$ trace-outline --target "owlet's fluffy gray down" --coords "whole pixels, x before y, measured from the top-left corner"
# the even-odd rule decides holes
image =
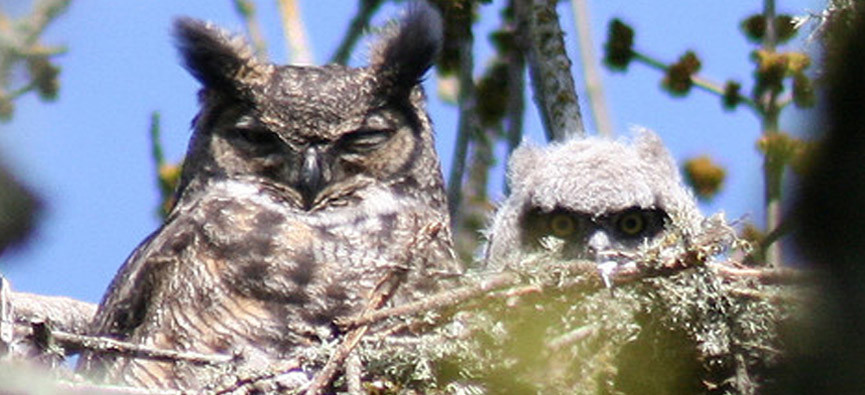
[[[486,233],[485,260],[488,268],[498,270],[517,263],[529,254],[542,252],[560,259],[584,259],[596,261],[600,265],[621,265],[632,259],[635,254],[659,243],[671,232],[676,232],[684,244],[700,231],[703,218],[690,191],[683,185],[675,163],[658,136],[647,130],[640,130],[632,142],[595,137],[576,138],[542,148],[525,142],[512,153],[508,168],[508,177],[512,194],[501,204]]]
[[[93,322],[93,334],[162,349],[238,356],[230,371],[220,367],[87,352],[81,359],[80,370],[102,380],[136,386],[191,390],[219,388],[227,373],[267,371],[275,361],[303,361],[304,352],[339,338],[341,332],[335,321],[357,315],[380,280],[392,272],[402,283],[390,303],[407,302],[443,288],[448,278],[462,271],[454,259],[442,176],[420,82],[441,47],[441,20],[436,11],[423,4],[413,4],[399,24],[391,25],[374,48],[370,66],[357,68],[334,65],[315,67],[280,66],[257,59],[244,41],[204,22],[182,18],[175,23],[175,39],[185,66],[202,85],[200,104],[176,196],[177,202],[164,224],[133,252],[110,285]],[[297,373],[311,378],[316,368],[307,366]]]

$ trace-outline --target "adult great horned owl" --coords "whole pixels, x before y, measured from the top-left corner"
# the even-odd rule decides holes
[[[392,300],[407,301],[440,288],[446,277],[462,270],[454,263],[442,177],[419,81],[431,65],[441,43],[441,19],[429,6],[414,4],[400,23],[388,29],[374,50],[370,67],[355,68],[333,65],[318,67],[278,66],[256,59],[245,43],[206,23],[182,18],[175,23],[175,37],[187,69],[202,84],[201,103],[178,188],[176,205],[161,228],[147,238],[130,256],[113,281],[94,318],[93,333],[162,349],[238,355],[243,369],[264,370],[274,360],[296,358],[302,349],[333,340],[341,334],[333,321],[358,314],[380,279],[394,271],[403,281]],[[82,357],[81,370],[110,381],[153,388],[201,389],[215,386],[207,369],[190,364],[87,353]]]
[[[577,138],[543,148],[524,143],[513,152],[509,163],[508,176],[512,191],[495,215],[487,233],[486,260],[489,268],[500,269],[514,263],[526,254],[541,251],[552,252],[556,258],[594,260],[600,264],[620,264],[632,253],[657,242],[673,229],[689,238],[700,229],[702,218],[692,195],[682,183],[675,163],[659,138],[648,130],[639,132],[632,144],[601,138]]]

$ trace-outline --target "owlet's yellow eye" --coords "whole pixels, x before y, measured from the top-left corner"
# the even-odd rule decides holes
[[[641,212],[631,212],[622,215],[618,220],[616,225],[617,225],[618,230],[627,235],[632,236],[639,234],[646,228],[646,221]]]
[[[565,237],[570,235],[574,233],[576,229],[576,225],[574,221],[570,216],[563,214],[556,214],[551,218],[550,223],[550,229],[552,234],[557,237]]]

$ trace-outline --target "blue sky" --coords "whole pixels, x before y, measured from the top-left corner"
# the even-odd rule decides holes
[[[180,66],[169,35],[172,18],[184,15],[206,19],[237,32],[244,30],[230,0],[144,1],[75,0],[67,13],[48,28],[44,43],[66,45],[69,52],[57,58],[62,70],[60,95],[55,103],[42,103],[31,94],[18,100],[14,121],[0,126],[0,152],[3,162],[37,191],[48,206],[32,243],[0,257],[0,271],[10,279],[15,290],[69,296],[97,303],[117,269],[134,247],[160,224],[155,212],[158,197],[148,137],[150,112],[160,110],[166,155],[172,160],[182,158],[190,132],[189,124],[196,111],[196,83]],[[724,210],[730,218],[749,217],[762,222],[761,158],[755,148],[760,121],[746,109],[729,112],[722,110],[719,98],[695,90],[685,99],[674,99],[659,90],[660,73],[636,63],[625,74],[600,69],[615,132],[625,136],[632,125],[643,125],[658,132],[678,160],[706,153],[728,168],[728,179],[724,191],[702,209],[706,214]],[[732,78],[750,89],[752,64],[748,55],[753,48],[738,31],[739,21],[761,9],[761,1],[671,1],[609,0],[589,2],[596,55],[600,56],[608,20],[617,16],[636,28],[636,47],[662,60],[673,61],[687,49],[697,50],[703,62],[702,75],[719,82]],[[300,0],[300,6],[317,63],[329,59],[355,10],[356,0]],[[430,110],[438,135],[437,145],[447,174],[455,137],[456,109],[436,99],[435,76],[427,81]],[[261,21],[270,45],[271,59],[281,63],[287,59],[274,1],[257,1]],[[491,55],[486,34],[497,26],[500,0],[482,8],[476,34],[476,67],[479,74]],[[573,60],[578,53],[569,2],[561,2],[560,9],[569,53]],[[778,1],[778,11],[798,15],[820,9],[822,3],[815,0]],[[792,110],[782,120],[782,130],[801,132],[809,112]],[[528,105],[526,121],[527,136],[538,142],[543,140],[535,106]],[[588,128],[593,128],[579,66],[575,61],[574,74]],[[379,23],[399,10],[389,5],[375,19]],[[363,64],[365,52],[360,46],[353,57],[353,64]],[[0,1],[5,10],[22,8],[17,1]],[[784,47],[792,49],[815,47],[800,40]]]

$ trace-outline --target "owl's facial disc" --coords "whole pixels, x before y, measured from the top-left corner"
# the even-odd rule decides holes
[[[566,258],[593,259],[609,259],[619,251],[631,251],[656,237],[663,229],[667,220],[667,214],[661,209],[633,207],[599,216],[557,208],[549,212],[536,208],[528,211],[522,221],[525,231],[523,243],[534,248],[546,249],[550,246],[556,246],[556,252]],[[558,243],[550,243],[550,239],[558,240]]]
[[[319,141],[311,143],[301,150],[298,167],[299,171],[293,186],[302,195],[304,210],[310,210],[329,195],[331,190],[345,181],[353,183],[352,177],[359,173],[374,173],[366,164],[370,158],[383,152],[397,132],[389,127],[372,127],[366,125],[341,136],[334,141]]]

